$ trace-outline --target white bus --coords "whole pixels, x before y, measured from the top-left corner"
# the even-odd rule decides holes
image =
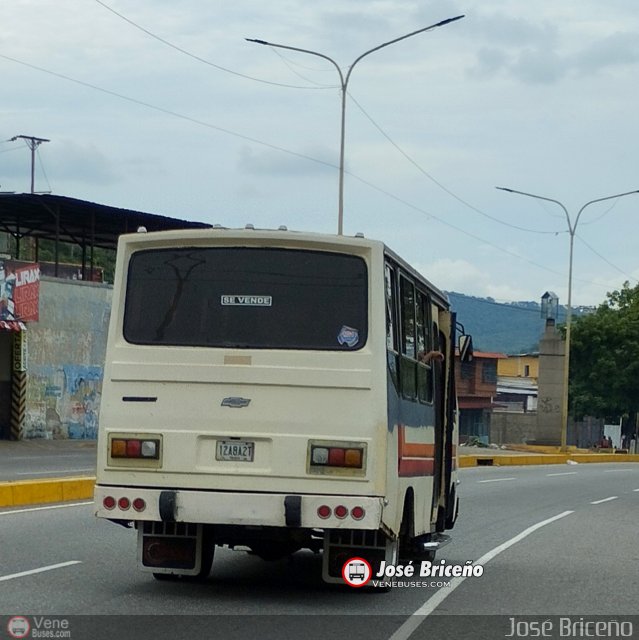
[[[138,529],[138,565],[159,579],[189,576],[202,579],[210,574],[215,546],[245,547],[264,559],[276,559],[306,548],[323,553],[323,579],[342,583],[342,566],[352,557],[366,558],[375,569],[383,559],[392,564],[404,557],[432,559],[456,520],[457,417],[454,387],[455,319],[445,296],[381,242],[355,237],[247,229],[210,229],[129,234],[120,237],[101,404],[95,506],[96,516]]]

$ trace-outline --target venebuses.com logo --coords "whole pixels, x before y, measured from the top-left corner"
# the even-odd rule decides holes
[[[15,616],[10,618],[7,624],[7,631],[10,637],[20,639],[27,637],[31,629],[31,627],[28,619],[22,616]]]
[[[19,615],[10,617],[7,623],[6,629],[10,638],[18,639],[31,638],[67,639],[71,638],[70,621],[65,618],[42,616],[32,616],[28,618],[24,616]]]

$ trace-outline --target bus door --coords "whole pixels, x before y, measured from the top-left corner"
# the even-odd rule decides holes
[[[439,519],[438,506],[442,480],[442,468],[445,458],[445,398],[446,394],[445,381],[445,369],[449,364],[444,360],[437,359],[432,361],[433,375],[433,400],[435,417],[434,422],[435,429],[434,438],[435,442],[434,453],[434,474],[433,483],[432,512]],[[438,328],[436,323],[433,323],[433,336],[435,336],[436,349],[443,354],[447,353],[445,336]]]

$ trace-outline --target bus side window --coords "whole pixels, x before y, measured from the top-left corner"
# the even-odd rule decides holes
[[[418,355],[417,376],[417,392],[419,401],[425,403],[431,403],[433,399],[433,370],[432,361],[424,362],[419,356],[427,353],[433,349],[433,344],[431,331],[430,310],[430,301],[427,295],[418,291],[416,300],[417,336],[417,351]]]
[[[400,308],[402,333],[401,340],[400,375],[402,396],[409,399],[415,399],[417,395],[416,382],[416,330],[415,307],[415,289],[413,283],[404,277],[400,277],[400,292],[401,304]]]
[[[396,306],[395,293],[395,274],[390,265],[385,265],[385,289],[386,293],[385,297],[386,307],[386,334],[387,350],[392,351],[397,351],[395,325],[395,310]]]
[[[391,266],[387,264],[385,266],[385,297],[386,319],[386,333],[387,363],[390,376],[395,389],[398,389],[399,382],[398,369],[398,346],[397,348],[396,313],[397,306],[396,291],[396,279],[395,272]]]

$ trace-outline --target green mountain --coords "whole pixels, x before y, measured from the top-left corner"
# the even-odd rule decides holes
[[[453,309],[457,314],[457,319],[473,338],[473,343],[476,350],[511,354],[526,353],[536,351],[546,323],[541,316],[541,306],[539,302],[527,301],[500,303],[491,298],[480,298],[453,292],[447,292]],[[560,306],[558,323],[565,322],[565,308]],[[573,309],[573,316],[586,312],[588,308]]]

